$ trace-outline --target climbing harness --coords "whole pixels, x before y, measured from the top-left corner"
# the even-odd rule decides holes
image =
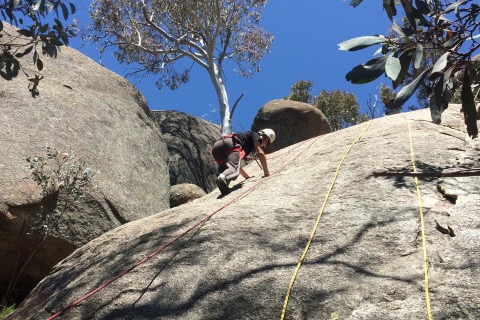
[[[220,158],[219,156],[215,157],[214,158],[217,164],[222,165],[226,165],[228,161],[227,160],[229,155],[233,152],[240,152],[240,159],[243,159],[245,156],[245,152],[242,147],[241,144],[235,144],[235,141],[238,143],[240,140],[236,134],[230,134],[222,137],[223,142],[225,143],[225,139],[231,138],[234,143],[232,147],[226,149],[226,151],[224,148],[225,155],[224,153],[225,158]]]
[[[345,159],[354,145],[359,141],[364,134],[370,127],[373,120],[368,124],[363,132],[359,135],[357,137],[349,147],[339,163],[335,174],[320,211],[317,218],[316,222],[312,231],[309,239],[297,265],[294,271],[289,285],[287,291],[282,310],[281,316],[281,320],[283,320],[285,317],[290,295],[295,281],[298,273],[300,269],[310,247],[316,232],[318,228],[319,223],[329,197],[336,181],[338,174],[343,163]]]

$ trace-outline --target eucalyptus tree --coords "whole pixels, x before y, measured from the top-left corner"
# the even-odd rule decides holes
[[[402,106],[422,84],[428,83],[431,89],[430,100],[430,108],[433,122],[441,123],[441,114],[448,104],[456,85],[455,78],[460,78],[462,107],[468,134],[472,137],[477,137],[478,131],[476,120],[477,114],[472,90],[473,80],[480,70],[480,63],[473,61],[473,57],[480,49],[480,38],[478,33],[480,26],[480,6],[476,0],[414,0],[383,0],[383,8],[393,24],[391,29],[395,30],[395,36],[367,36],[351,39],[339,44],[341,50],[355,51],[375,45],[381,45],[377,56],[362,65],[357,66],[347,73],[346,78],[350,82],[358,84],[370,82],[384,74],[391,79],[394,88],[403,84],[402,88],[398,93],[394,101],[396,107]],[[432,66],[420,71],[423,61],[429,58],[425,51],[436,52],[441,54]],[[401,27],[397,25],[393,18],[400,11],[404,13],[410,25]],[[364,0],[353,0],[349,3],[356,8]],[[414,79],[406,82],[408,78]]]
[[[138,66],[133,74],[137,75],[155,74],[160,77],[156,84],[160,88],[165,84],[171,89],[176,89],[179,85],[188,81],[190,68],[196,64],[203,68],[208,74],[218,99],[221,120],[222,134],[231,133],[230,107],[224,77],[224,66],[227,61],[232,61],[235,72],[248,78],[260,70],[259,62],[264,55],[269,52],[273,37],[259,26],[262,13],[267,0],[93,0],[90,13],[93,20],[91,38],[101,44],[101,50],[111,47],[115,48],[114,55],[119,62]]]
[[[323,89],[318,96],[314,100],[314,106],[320,109],[327,119],[333,131],[336,131],[357,124],[366,120],[364,116],[359,111],[360,107],[355,95],[346,91],[336,90],[328,92]]]
[[[3,23],[0,19],[0,76],[6,80],[10,80],[18,76],[21,70],[30,81],[29,89],[34,97],[39,94],[37,87],[42,77],[40,73],[43,68],[43,64],[40,53],[48,55],[52,57],[56,57],[58,51],[58,47],[69,44],[69,38],[76,36],[76,24],[67,25],[61,22],[69,19],[70,14],[74,14],[76,10],[74,4],[66,0],[6,0],[0,2],[0,15],[1,19],[8,22],[19,29],[15,34],[7,34]],[[33,62],[36,70],[33,75],[27,68],[20,63],[19,59],[25,56],[33,51]],[[17,41],[18,34],[27,37],[28,41]]]
[[[313,87],[313,82],[312,82],[308,80],[299,80],[292,85],[290,93],[287,99],[290,100],[302,102],[310,104],[314,101],[314,97],[311,93],[311,91]]]

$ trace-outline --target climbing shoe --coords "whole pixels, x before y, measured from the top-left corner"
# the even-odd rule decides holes
[[[217,178],[216,182],[219,189],[222,195],[226,195],[226,194],[230,193],[230,189],[228,188],[228,184],[226,178],[224,174],[220,174]]]

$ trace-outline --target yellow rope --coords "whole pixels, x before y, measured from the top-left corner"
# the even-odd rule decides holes
[[[428,318],[430,320],[432,320],[432,316],[431,312],[429,292],[428,273],[428,267],[426,247],[425,234],[424,218],[422,206],[422,202],[421,195],[419,187],[419,182],[417,177],[415,177],[415,181],[417,193],[421,224],[422,245],[423,249],[423,262],[424,266],[425,288],[425,294],[427,310]],[[411,155],[411,159],[413,167],[414,172],[417,172],[415,163],[413,147],[411,131],[410,125],[409,121],[405,118],[407,122],[408,126],[409,136]]]
[[[318,227],[321,217],[323,213],[330,194],[333,188],[341,166],[352,148],[360,139],[369,128],[372,122],[371,120],[365,130],[361,133],[349,147],[344,155],[341,160],[338,166],[335,174],[322,206],[318,216],[316,222],[306,246],[300,259],[295,269],[288,288],[283,307],[281,316],[281,320],[285,318],[286,311],[288,304],[289,299],[296,277],[303,262],[306,256],[310,246],[312,242]]]

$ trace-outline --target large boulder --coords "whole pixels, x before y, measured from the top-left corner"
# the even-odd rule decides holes
[[[274,100],[269,102],[260,109],[254,119],[252,126],[252,131],[258,131],[264,128],[270,128],[274,130],[276,134],[276,138],[275,142],[265,148],[266,153],[270,153],[307,139],[323,134],[330,133],[331,129],[327,119],[319,109],[308,104],[302,102],[280,99],[282,100]]]
[[[44,66],[39,87],[40,94],[34,99],[28,90],[28,81],[22,72],[10,82],[0,78],[0,138],[2,149],[0,160],[0,224],[1,228],[0,255],[0,292],[4,293],[15,267],[18,271],[34,250],[37,244],[42,244],[18,280],[19,290],[25,292],[48,273],[53,265],[87,242],[122,224],[157,213],[169,208],[169,189],[167,148],[156,123],[151,117],[144,97],[125,79],[99,65],[74,49],[62,47],[56,59],[41,56]],[[55,199],[44,199],[26,166],[26,157],[45,155],[47,146],[66,152],[74,151],[78,160],[82,160],[95,172],[94,183],[99,187],[85,195],[85,200],[63,215],[50,235],[42,241],[43,234],[26,237],[27,230],[31,230],[43,204],[55,207]],[[3,42],[18,35],[16,29],[4,23]],[[34,72],[31,53],[20,60],[23,66],[32,76]],[[17,43],[26,40],[18,37]]]
[[[164,111],[152,111],[153,115],[160,127],[168,148],[169,154],[169,166],[170,182],[171,186],[184,183],[190,183],[201,187],[204,191],[209,192],[216,188],[215,177],[216,179],[216,166],[210,150],[213,145],[221,136],[219,127],[208,121],[180,112],[169,110]]]
[[[205,191],[196,185],[187,183],[183,183],[176,185],[172,186],[170,190],[170,207],[172,208],[183,204],[188,203],[194,200],[202,197],[206,195]]]
[[[61,319],[274,319],[280,316],[294,274],[284,319],[327,319],[366,320],[428,319],[424,270],[428,268],[429,297],[432,319],[480,319],[479,297],[480,293],[480,232],[478,214],[480,210],[480,179],[478,175],[479,141],[466,139],[465,123],[457,105],[444,111],[442,125],[432,125],[429,110],[422,110],[381,118],[299,143],[268,155],[272,176],[260,179],[261,171],[255,163],[245,168],[258,178],[234,181],[232,193],[221,198],[218,190],[192,202],[153,216],[121,226],[87,244],[57,265],[49,276],[43,280],[9,320],[44,319],[64,309]],[[418,173],[418,188],[422,201],[418,200],[416,180],[413,175],[411,146]],[[419,202],[423,211],[424,233],[422,238]],[[425,262],[422,243],[427,250]],[[74,308],[73,301],[81,301]]]

